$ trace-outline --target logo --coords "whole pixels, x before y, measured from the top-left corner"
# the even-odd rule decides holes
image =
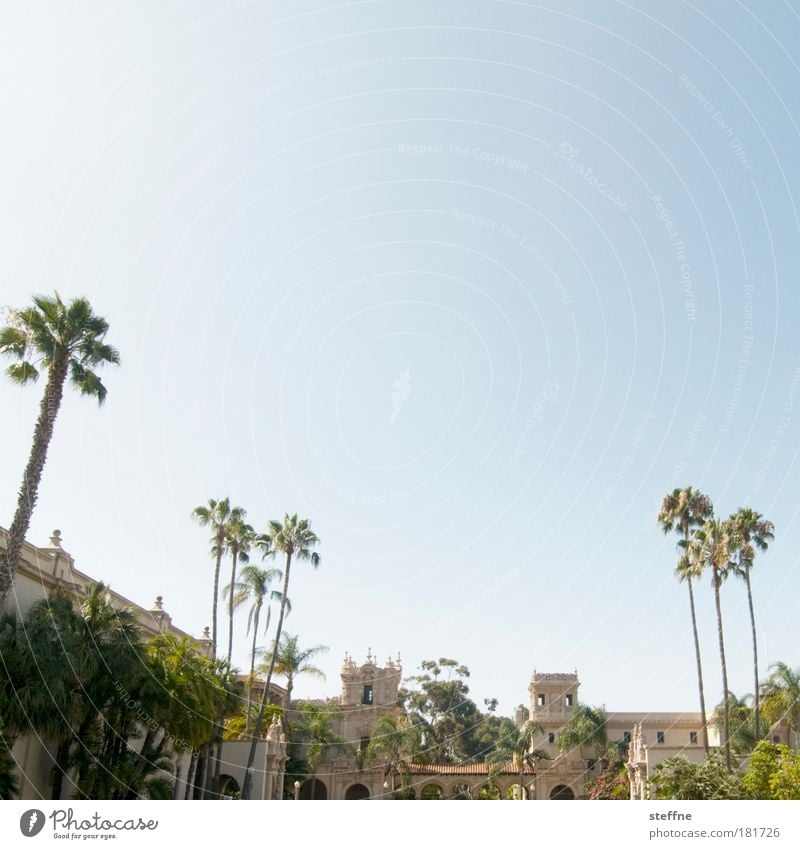
[[[39,834],[43,828],[45,823],[45,815],[41,810],[35,809],[30,809],[22,814],[20,821],[20,829],[22,834],[28,837],[33,837]]]

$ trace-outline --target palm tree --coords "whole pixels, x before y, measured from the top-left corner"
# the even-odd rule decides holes
[[[686,559],[686,553],[692,528],[699,526],[713,514],[713,506],[710,498],[692,487],[674,489],[663,498],[658,516],[658,522],[665,534],[675,531],[681,536],[679,546],[684,554],[679,558],[676,572],[680,581],[685,581],[688,587],[693,636],[694,641],[704,749],[705,753],[709,753],[709,745],[701,657],[692,580],[696,577]]]
[[[611,747],[607,737],[607,725],[608,717],[604,707],[592,707],[588,705],[578,704],[574,710],[570,719],[558,734],[558,745],[562,753],[585,747],[591,748],[599,761],[607,758]]]
[[[543,725],[533,720],[528,720],[520,725],[506,731],[498,741],[496,748],[489,760],[501,766],[511,763],[517,766],[520,792],[520,800],[525,800],[524,783],[524,770],[526,765],[534,766],[537,761],[548,757],[547,753],[542,750],[533,748],[534,740],[544,732]]]
[[[12,799],[19,791],[19,783],[17,778],[13,771],[16,763],[11,753],[10,746],[3,733],[3,722],[0,718],[0,801]]]
[[[707,566],[711,571],[712,586],[714,590],[720,656],[723,682],[724,728],[724,743],[726,767],[731,770],[730,722],[729,713],[729,694],[720,597],[720,589],[722,582],[730,572],[732,553],[740,546],[740,539],[729,522],[709,518],[700,529],[696,529],[688,547],[688,557],[692,567],[698,574]]]
[[[313,549],[320,543],[319,539],[311,529],[307,519],[299,519],[297,514],[285,514],[282,522],[271,520],[266,536],[271,551],[275,553],[281,552],[285,554],[284,581],[280,610],[269,668],[256,721],[256,725],[248,756],[245,777],[242,789],[242,799],[249,799],[252,789],[252,768],[255,757],[257,745],[262,731],[264,713],[269,697],[269,690],[278,652],[287,603],[292,559],[309,560],[314,568],[319,567],[320,557]]]
[[[733,693],[729,693],[728,701],[729,707],[730,741],[732,750],[738,754],[747,754],[752,752],[758,740],[755,735],[754,712],[751,695],[745,695],[740,698]],[[724,702],[716,706],[713,716],[713,722],[718,729],[724,726]]]
[[[220,500],[209,499],[207,506],[199,506],[194,509],[191,514],[202,527],[211,527],[212,535],[210,540],[211,546],[211,553],[215,560],[215,564],[212,609],[212,656],[216,656],[217,650],[217,619],[219,588],[219,579],[222,557],[226,550],[227,538],[227,526],[231,513],[229,498],[226,497]]]
[[[75,298],[66,305],[57,292],[53,296],[37,295],[32,298],[34,306],[19,310],[11,310],[9,322],[0,329],[0,352],[17,360],[7,368],[7,373],[14,382],[23,385],[37,380],[41,369],[47,369],[48,375],[34,432],[32,447],[23,475],[15,513],[8,533],[4,563],[0,569],[0,608],[9,590],[37,499],[40,482],[67,378],[81,394],[94,397],[100,405],[105,401],[107,390],[94,369],[106,364],[119,364],[119,352],[103,340],[110,326],[104,318],[95,315],[89,302],[83,298]]]
[[[305,649],[299,649],[299,636],[291,635],[287,632],[282,635],[277,657],[273,671],[275,675],[285,676],[287,680],[287,706],[291,706],[291,697],[295,678],[300,675],[307,675],[325,680],[325,674],[309,661],[318,655],[328,651],[328,647],[323,645],[315,645]],[[271,651],[266,657],[263,669],[267,672],[272,661]]]
[[[366,749],[365,758],[369,761],[380,759],[386,762],[386,769],[391,779],[391,793],[393,798],[396,791],[396,775],[407,775],[410,762],[419,755],[421,742],[419,728],[406,718],[399,718],[387,715],[380,718],[373,728],[371,737]]]
[[[231,555],[232,565],[230,586],[235,586],[236,580],[237,562],[249,563],[249,552],[255,536],[255,532],[252,526],[244,522],[246,511],[240,507],[233,507],[230,512],[230,517],[226,526],[226,544]],[[230,666],[232,656],[233,636],[234,596],[229,593],[229,635],[227,661]]]
[[[769,713],[772,724],[783,720],[787,721],[789,733],[788,745],[792,745],[792,730],[797,735],[800,730],[800,668],[793,670],[784,662],[778,662],[772,665],[769,677],[762,689],[765,716]]]
[[[281,601],[282,594],[278,591],[268,589],[274,580],[280,580],[284,575],[278,568],[264,569],[254,565],[248,565],[243,568],[235,585],[228,585],[224,590],[224,594],[232,597],[234,611],[243,604],[252,599],[252,603],[248,615],[247,634],[252,628],[253,634],[251,653],[250,676],[253,676],[257,651],[257,639],[261,615],[265,600],[267,603],[267,612],[263,633],[266,634],[269,627],[271,617],[270,600]],[[291,606],[287,599],[287,610],[291,610]]]
[[[733,525],[742,544],[736,553],[732,568],[733,574],[743,579],[746,585],[750,617],[753,649],[754,677],[754,704],[755,738],[760,740],[760,707],[757,638],[750,575],[754,562],[756,549],[763,551],[768,548],[768,544],[774,537],[774,524],[752,509],[742,507],[730,517],[729,522]]]
[[[337,751],[354,756],[354,746],[333,731],[332,720],[338,716],[341,711],[334,705],[319,706],[305,701],[299,708],[299,721],[296,728],[305,745],[305,760],[311,779],[310,799],[314,799],[316,794],[316,773],[323,759],[333,751]]]

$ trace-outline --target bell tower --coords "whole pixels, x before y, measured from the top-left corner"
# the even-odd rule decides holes
[[[530,713],[531,719],[544,724],[565,724],[571,717],[574,709],[578,703],[578,690],[580,686],[577,673],[540,673],[534,670],[528,690],[530,695]]]

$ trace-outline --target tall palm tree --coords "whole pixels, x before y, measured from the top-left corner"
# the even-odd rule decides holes
[[[0,564],[0,608],[9,590],[37,499],[41,478],[67,378],[81,394],[93,397],[102,405],[108,392],[95,370],[106,364],[119,364],[119,352],[104,341],[109,325],[105,319],[95,314],[85,298],[76,298],[65,304],[56,292],[54,296],[36,295],[30,308],[11,310],[9,322],[0,329],[0,352],[17,360],[7,368],[7,375],[16,383],[23,385],[37,380],[42,369],[47,369],[48,375],[34,432],[32,447],[23,475],[15,513],[8,533],[4,563]]]
[[[380,718],[374,726],[365,754],[366,761],[381,760],[385,762],[391,783],[391,793],[393,798],[396,791],[396,775],[406,775],[411,761],[419,756],[421,744],[419,727],[408,719],[388,715]]]
[[[276,568],[264,569],[254,565],[247,565],[242,570],[239,576],[239,580],[233,585],[228,585],[224,590],[224,594],[232,598],[234,610],[247,602],[253,600],[248,614],[247,633],[252,629],[253,635],[251,651],[250,676],[253,676],[257,651],[257,639],[262,611],[266,601],[267,609],[263,633],[266,634],[269,627],[271,617],[270,600],[281,602],[282,594],[278,591],[270,589],[271,582],[282,579],[283,575],[281,570]],[[291,610],[291,606],[287,599],[287,610]]]
[[[275,675],[284,676],[287,680],[287,706],[291,706],[291,698],[295,678],[301,675],[307,675],[325,680],[325,674],[316,666],[309,662],[315,657],[328,651],[328,647],[323,645],[315,645],[301,650],[299,646],[299,636],[291,635],[287,632],[282,635],[277,657],[273,671]],[[268,652],[262,669],[267,672],[272,661],[272,653]]]
[[[312,530],[307,519],[299,519],[296,513],[292,515],[285,514],[283,522],[271,520],[266,536],[270,550],[276,554],[281,551],[285,556],[283,592],[271,659],[257,716],[253,739],[250,747],[242,791],[242,799],[249,799],[252,791],[252,768],[255,757],[257,745],[262,731],[264,713],[269,697],[269,691],[277,657],[288,598],[288,589],[293,559],[309,561],[314,568],[319,567],[320,555],[313,550],[321,542]]]
[[[663,498],[657,520],[665,534],[675,531],[680,535],[679,547],[682,551],[676,571],[679,580],[687,583],[689,593],[692,627],[695,651],[704,751],[708,755],[709,745],[701,656],[693,589],[693,578],[697,577],[686,558],[686,553],[692,529],[699,526],[713,514],[713,506],[710,498],[692,487],[674,489]]]
[[[783,720],[787,722],[789,733],[788,745],[792,745],[792,731],[797,735],[800,731],[800,668],[793,670],[785,662],[777,662],[770,667],[771,672],[762,689],[762,693],[765,717],[768,712],[772,723]]]
[[[740,546],[740,540],[730,522],[716,519],[708,519],[701,528],[696,529],[687,549],[689,561],[698,573],[707,567],[711,572],[711,578],[715,599],[719,648],[723,682],[724,734],[725,759],[727,768],[731,769],[730,723],[730,705],[720,597],[721,584],[730,572],[733,552]]]
[[[226,526],[226,543],[231,556],[232,568],[230,586],[234,586],[236,581],[237,562],[245,563],[249,563],[249,552],[255,537],[255,532],[252,526],[245,522],[246,511],[240,507],[233,507],[230,512],[230,517]],[[229,593],[229,633],[227,661],[230,666],[232,656],[233,638],[234,596]]]
[[[528,720],[520,725],[506,730],[499,740],[490,760],[501,765],[514,764],[518,770],[518,781],[520,792],[519,800],[525,800],[524,783],[524,770],[527,765],[533,766],[537,761],[548,757],[545,751],[533,748],[534,740],[544,732],[543,726],[535,720]]]
[[[736,530],[741,545],[735,554],[732,569],[733,574],[744,580],[746,586],[751,625],[754,672],[754,707],[755,739],[760,740],[760,709],[757,637],[750,577],[750,573],[754,563],[756,549],[763,551],[767,549],[769,543],[774,537],[774,524],[759,513],[749,508],[742,507],[730,517],[729,521]]]
[[[213,533],[210,540],[211,546],[211,554],[215,561],[212,608],[212,656],[216,656],[217,651],[219,580],[222,558],[227,546],[227,524],[230,519],[231,511],[229,497],[219,500],[209,499],[207,506],[199,506],[194,509],[191,514],[202,527],[209,527]]]

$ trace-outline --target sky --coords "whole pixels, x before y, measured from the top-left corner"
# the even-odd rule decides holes
[[[206,532],[189,518],[193,507],[228,495],[259,531],[287,512],[307,517],[320,539],[321,568],[296,564],[287,629],[305,644],[324,644],[327,681],[297,680],[297,696],[336,695],[342,657],[400,656],[407,676],[426,658],[451,657],[469,666],[474,700],[495,697],[506,715],[525,702],[531,672],[579,672],[582,701],[620,711],[698,710],[687,589],[674,578],[675,544],[656,525],[660,499],[675,486],[693,485],[710,495],[721,518],[747,504],[775,522],[775,541],[756,561],[753,583],[762,669],[778,660],[800,666],[798,598],[800,354],[798,331],[800,3],[471,0],[334,2],[75,2],[56,13],[45,3],[7,3],[0,35],[0,305],[22,307],[36,291],[85,296],[107,321],[123,364],[104,373],[109,398],[103,407],[67,392],[56,426],[28,539],[42,545],[57,526],[78,568],[146,607],[159,594],[176,625],[198,636],[210,622],[213,567]],[[0,525],[10,524],[42,390],[0,382]],[[744,585],[731,579],[721,590],[730,686],[738,695],[752,692],[752,646]],[[696,590],[708,703],[722,698],[713,596],[707,577]],[[247,667],[246,615],[237,616],[235,661]]]

